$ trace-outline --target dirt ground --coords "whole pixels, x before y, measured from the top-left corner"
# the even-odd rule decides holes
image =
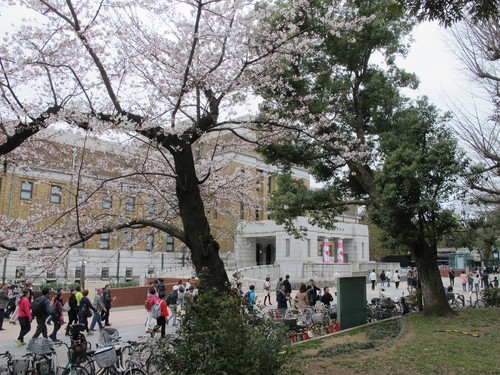
[[[304,365],[300,366],[305,375],[354,375],[358,373],[346,367],[339,366],[336,362],[339,360],[346,359],[350,362],[358,362],[367,357],[380,357],[380,361],[383,361],[388,352],[393,351],[396,347],[412,340],[414,333],[405,327],[400,334],[397,340],[387,344],[382,347],[353,354],[340,355],[334,359],[314,359],[314,361],[304,361]],[[358,334],[350,336],[339,336],[333,335],[322,340],[322,344],[320,348],[313,349],[309,349],[303,352],[305,356],[317,353],[321,349],[340,344],[349,343],[365,343],[369,341],[366,332],[363,332]],[[379,375],[372,371],[370,375]]]

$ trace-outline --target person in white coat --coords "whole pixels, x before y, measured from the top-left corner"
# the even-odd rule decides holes
[[[377,280],[377,276],[375,270],[371,270],[373,271],[369,274],[369,279],[372,285],[371,284],[371,289],[374,290],[376,285]]]

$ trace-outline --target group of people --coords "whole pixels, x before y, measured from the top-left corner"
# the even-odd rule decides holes
[[[485,267],[481,269],[472,269],[468,272],[464,272],[460,273],[459,277],[463,292],[464,291],[479,292],[481,288],[487,288],[492,287],[499,288],[499,281],[497,276],[494,276],[491,278],[488,268]],[[455,284],[455,270],[452,268],[450,268],[448,273],[449,277],[450,285],[453,288]],[[491,272],[496,273],[500,271],[496,267],[490,270]]]
[[[173,286],[172,290],[168,295],[166,292],[166,287],[162,278],[150,283],[145,302],[145,307],[147,314],[145,325],[147,333],[160,330],[161,337],[165,337],[166,327],[170,322],[172,326],[177,326],[177,316],[178,310],[182,309],[186,300],[189,299],[196,301],[198,294],[198,289],[193,285],[194,279],[189,278],[184,285],[182,280],[179,280],[177,284]],[[156,319],[156,324],[153,323]]]
[[[277,309],[284,312],[290,307],[299,309],[315,305],[318,301],[323,303],[328,308],[334,299],[329,287],[325,287],[322,289],[315,285],[315,281],[311,278],[308,284],[304,283],[300,283],[299,290],[292,299],[292,287],[290,281],[290,276],[286,274],[285,278],[280,277],[275,288]],[[256,303],[255,285],[250,285],[249,290],[244,296],[241,290],[241,282],[237,288],[248,306],[252,310]],[[264,297],[263,306],[272,305],[271,296],[271,284],[270,277],[266,277],[263,285],[264,293]],[[334,288],[336,288],[337,280],[341,274],[335,273],[333,281]]]
[[[374,268],[370,273],[368,277],[371,284],[371,290],[375,290],[378,280],[380,280],[380,286],[383,288],[387,287],[391,287],[391,281],[393,281],[395,288],[399,289],[400,284],[401,280],[401,275],[398,270],[395,270],[394,274],[389,270],[385,271],[384,269],[378,276]],[[411,284],[413,288],[413,280]]]
[[[36,321],[36,329],[32,338],[42,336],[55,342],[59,342],[57,335],[62,325],[67,324],[66,335],[69,335],[69,325],[76,323],[83,324],[88,334],[92,335],[96,325],[100,328],[111,325],[109,321],[109,314],[115,297],[111,296],[110,286],[106,285],[102,288],[97,289],[93,302],[88,298],[89,291],[78,286],[71,290],[68,300],[64,303],[62,290],[58,289],[51,298],[49,288],[43,288],[40,297],[36,298],[31,284],[27,284],[22,288],[14,285],[10,287],[3,283],[0,293],[0,330],[3,330],[4,319],[8,317],[11,324],[19,323],[20,329],[16,342],[19,346],[26,345],[25,337],[31,330],[31,322]],[[47,325],[53,325],[52,331],[49,335]],[[69,320],[65,321],[64,311],[66,311]],[[88,323],[89,317],[93,317],[89,327]]]

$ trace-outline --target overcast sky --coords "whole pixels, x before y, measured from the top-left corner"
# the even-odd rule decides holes
[[[472,102],[472,94],[481,90],[468,77],[459,60],[452,51],[453,45],[450,41],[452,38],[449,31],[440,26],[435,22],[424,22],[415,28],[413,32],[414,41],[411,47],[410,52],[406,59],[398,59],[398,65],[410,72],[416,73],[421,82],[419,88],[416,92],[416,96],[427,95],[432,103],[444,111],[453,110],[453,106],[458,104],[472,107],[477,104],[486,113],[488,104],[480,101]],[[407,95],[414,96],[414,94],[407,93]]]

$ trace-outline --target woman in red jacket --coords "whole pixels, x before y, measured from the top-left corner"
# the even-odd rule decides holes
[[[164,337],[165,335],[166,317],[170,316],[169,315],[168,309],[168,305],[165,299],[166,299],[166,295],[163,293],[159,295],[159,299],[162,300],[156,303],[160,303],[160,306],[161,316],[156,319],[157,320],[157,324],[154,329],[155,332],[159,329],[161,328],[161,337]]]
[[[26,289],[21,292],[21,297],[18,302],[18,319],[20,326],[20,333],[17,340],[16,338],[16,343],[21,346],[26,344],[24,341],[24,337],[31,329],[31,322],[33,318],[31,314],[31,304],[28,298],[30,292]]]

